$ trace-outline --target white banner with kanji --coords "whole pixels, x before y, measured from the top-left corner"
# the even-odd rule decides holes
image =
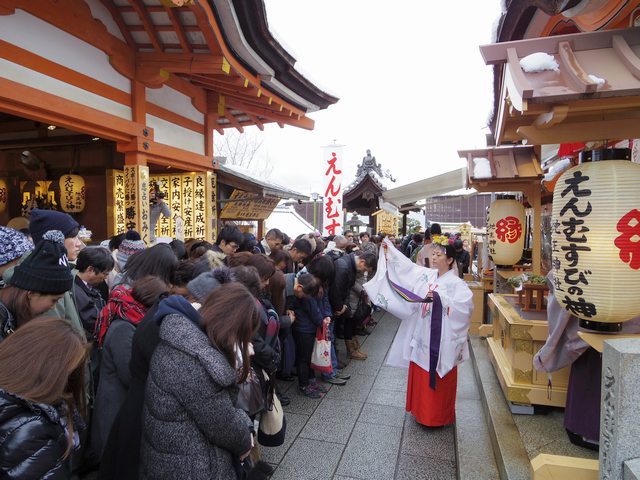
[[[343,212],[342,162],[343,150],[342,146],[331,145],[323,148],[323,165],[324,177],[323,224],[322,236],[342,234],[344,229]]]

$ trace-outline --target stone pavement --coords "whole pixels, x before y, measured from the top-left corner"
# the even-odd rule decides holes
[[[447,480],[456,478],[456,458],[453,426],[431,429],[419,425],[404,409],[407,380],[407,370],[382,365],[399,325],[399,320],[387,313],[375,313],[378,323],[370,337],[360,337],[362,348],[370,357],[365,361],[351,361],[344,371],[353,375],[346,386],[332,386],[323,399],[311,399],[297,394],[297,382],[280,382],[280,387],[291,399],[291,404],[284,408],[287,421],[287,437],[284,445],[276,448],[262,447],[262,457],[276,468],[273,480],[332,479],[340,480],[357,479]],[[344,352],[344,343],[339,348]]]

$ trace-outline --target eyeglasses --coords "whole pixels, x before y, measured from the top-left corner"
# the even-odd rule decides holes
[[[230,248],[234,251],[236,251],[239,247],[239,245],[233,242],[232,242],[228,244]]]

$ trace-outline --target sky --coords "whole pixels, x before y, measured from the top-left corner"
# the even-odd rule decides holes
[[[485,147],[486,123],[493,105],[492,68],[484,64],[478,46],[491,42],[493,28],[500,12],[500,0],[459,0],[453,3],[412,0],[385,2],[378,0],[265,0],[269,29],[273,35],[297,61],[294,67],[321,89],[341,99],[326,110],[308,114],[316,123],[313,131],[291,126],[266,125],[262,133],[254,127],[244,130],[259,136],[263,141],[258,160],[271,162],[275,166],[269,180],[304,194],[323,191],[324,166],[321,147],[335,142],[343,146],[344,186],[355,178],[356,169],[369,148],[384,169],[389,169],[396,180],[390,187],[400,186],[464,166],[457,154],[458,149]]]

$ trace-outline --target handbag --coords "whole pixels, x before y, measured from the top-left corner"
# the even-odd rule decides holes
[[[364,301],[364,294],[361,294],[355,311],[353,317],[356,324],[359,325],[363,323],[371,314],[372,308],[368,301]]]
[[[249,374],[244,382],[238,385],[239,390],[238,393],[235,406],[245,411],[249,417],[252,417],[264,410],[266,406],[265,404],[266,398],[259,378],[253,367],[251,367]]]
[[[332,373],[333,369],[331,361],[331,343],[328,339],[327,330],[327,325],[324,323],[322,328],[318,328],[316,334],[316,340],[311,358],[311,368],[322,373]]]
[[[274,387],[270,387],[269,397],[271,399],[266,409],[262,414],[260,419],[258,431],[258,441],[262,446],[275,447],[283,445],[285,440],[286,432],[286,420],[282,406]]]

